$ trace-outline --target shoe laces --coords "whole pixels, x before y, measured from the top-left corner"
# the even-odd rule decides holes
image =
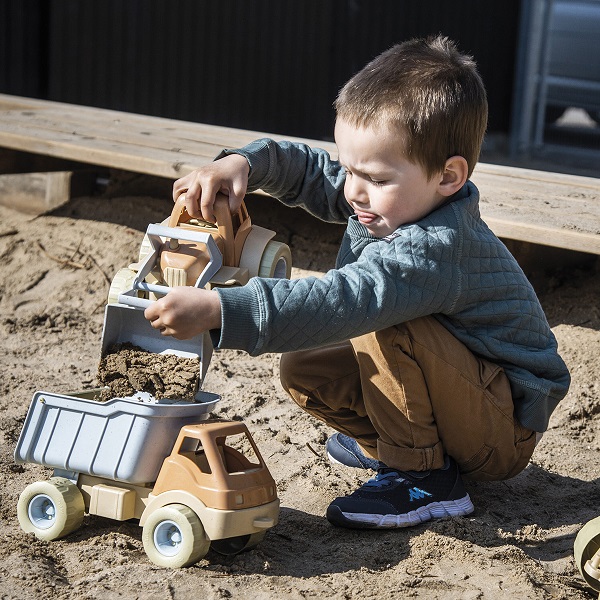
[[[361,487],[369,489],[377,489],[389,486],[397,482],[401,482],[405,480],[397,470],[386,467],[387,468],[380,468],[375,477],[364,483]]]

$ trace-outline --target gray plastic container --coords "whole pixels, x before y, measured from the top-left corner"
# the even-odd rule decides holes
[[[15,462],[20,463],[34,463],[53,468],[139,484],[150,483],[155,481],[165,458],[171,451],[179,431],[183,425],[196,423],[206,419],[219,399],[217,395],[205,392],[198,393],[198,402],[167,402],[150,403],[118,398],[105,402],[90,401],[90,392],[67,395],[39,391],[34,394],[15,452]]]

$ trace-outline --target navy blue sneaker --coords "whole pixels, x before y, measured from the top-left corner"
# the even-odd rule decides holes
[[[465,489],[456,464],[452,459],[447,458],[443,468],[424,472],[403,472],[387,467],[380,468],[375,478],[371,479],[350,495],[335,499],[327,509],[326,517],[333,525],[349,528],[395,528],[412,526],[437,518],[468,515],[474,511],[474,507]]]
[[[330,462],[356,468],[377,470],[381,466],[380,462],[365,455],[356,440],[348,436],[341,433],[335,433],[326,440],[326,450]]]

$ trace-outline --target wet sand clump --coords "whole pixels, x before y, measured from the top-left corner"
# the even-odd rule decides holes
[[[99,385],[109,387],[101,393],[100,401],[106,401],[116,397],[129,397],[138,392],[147,392],[157,400],[164,399],[173,399],[193,401],[199,385],[200,364],[198,358],[190,358],[169,354],[160,354],[149,352],[131,344],[126,343],[112,345],[99,363],[97,378]]]

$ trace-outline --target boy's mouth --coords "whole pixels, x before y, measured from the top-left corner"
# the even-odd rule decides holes
[[[364,225],[369,225],[373,223],[378,217],[374,214],[357,210],[355,209],[355,213],[357,217],[359,222]]]

